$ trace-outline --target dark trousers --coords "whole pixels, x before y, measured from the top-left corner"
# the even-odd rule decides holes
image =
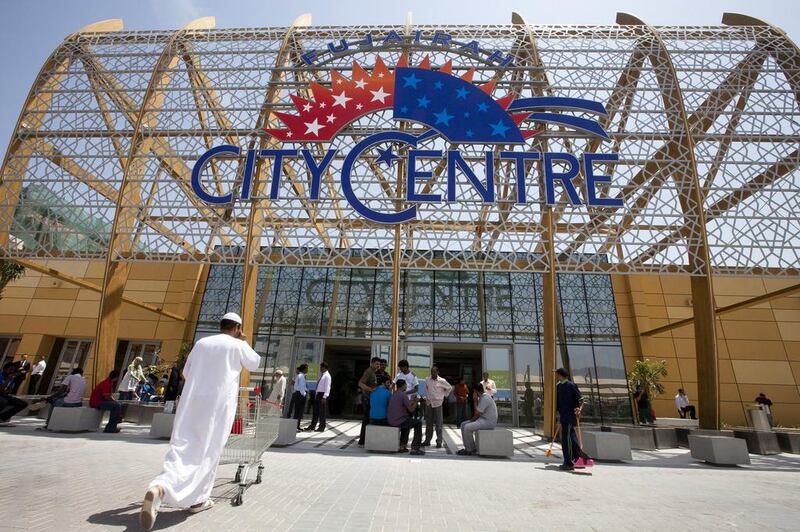
[[[117,425],[121,420],[122,406],[118,401],[105,400],[101,402],[100,407],[95,407],[101,410],[105,410],[109,411],[109,420],[103,432],[117,432]]]
[[[0,395],[0,422],[6,422],[19,412],[28,406],[27,402],[10,395]]]
[[[300,424],[302,420],[306,401],[306,396],[304,396],[298,391],[294,391],[290,403],[289,410],[287,413],[287,417],[291,417],[297,420],[297,428],[300,429]]]
[[[408,443],[409,433],[412,428],[414,431],[411,446],[412,450],[416,450],[420,448],[421,444],[422,430],[422,421],[418,419],[409,418],[399,426],[400,430],[400,444],[401,448],[406,448]]]
[[[581,448],[578,439],[574,421],[561,424],[561,443],[565,466],[572,466],[579,457],[586,459],[590,458]]]
[[[466,402],[462,403],[456,402],[456,426],[459,428],[462,422],[468,419],[467,414],[467,406]]]
[[[690,406],[683,407],[679,413],[681,418],[686,418],[687,413],[689,414],[691,419],[697,419],[696,416],[696,410],[694,405],[688,405]]]
[[[323,392],[317,392],[313,400],[313,413],[311,423],[307,428],[311,430],[316,429],[319,421],[319,430],[324,430],[326,426],[326,413],[327,407]]]
[[[362,404],[363,412],[362,423],[359,436],[358,445],[364,445],[365,441],[366,428],[370,421],[370,399],[368,395],[362,395]]]
[[[436,440],[437,445],[442,444],[443,418],[443,405],[436,407],[426,404],[425,411],[426,430],[425,435],[425,443],[430,444],[432,440],[435,428]]]
[[[651,409],[651,405],[643,406],[636,405],[638,406],[639,416],[640,423],[645,424],[650,424],[654,422],[652,415]]]
[[[35,375],[31,375],[28,388],[28,395],[35,395],[37,391],[38,386],[41,375],[37,374]]]

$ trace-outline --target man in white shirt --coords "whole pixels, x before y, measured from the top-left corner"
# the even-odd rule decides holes
[[[28,395],[35,395],[41,378],[46,368],[46,362],[44,356],[40,355],[38,361],[33,368],[31,372],[31,375],[28,387]]]
[[[436,432],[436,448],[441,448],[443,440],[442,436],[443,428],[443,403],[450,393],[453,387],[443,377],[439,376],[437,366],[431,367],[431,374],[426,380],[426,405],[425,409],[426,429],[426,436],[422,446],[429,446],[432,440],[434,427]]]
[[[314,396],[312,420],[310,424],[304,431],[310,431],[325,432],[326,420],[327,400],[329,396],[331,387],[331,377],[329,372],[327,363],[323,362],[320,365],[320,376],[317,383],[315,396]],[[319,421],[319,428],[316,427]]]
[[[287,412],[286,418],[293,418],[297,420],[297,431],[303,431],[300,426],[305,408],[307,395],[308,391],[305,376],[308,371],[308,364],[303,363],[297,369],[297,373],[293,382],[294,389]]]
[[[70,375],[64,378],[56,391],[51,397],[53,399],[50,411],[44,428],[47,429],[53,412],[56,407],[75,408],[82,407],[82,402],[86,384],[83,374],[83,370],[79,367],[74,369]]]
[[[696,410],[694,406],[690,404],[688,397],[685,393],[683,389],[678,389],[678,393],[675,397],[675,403],[678,411],[681,418],[686,418],[686,414],[689,412],[691,419],[696,419]]]
[[[410,370],[410,366],[408,360],[399,360],[398,367],[399,370],[393,382],[397,384],[398,380],[404,380],[406,384],[406,391],[409,401],[416,402],[418,401],[419,384],[419,378]],[[423,415],[423,408],[417,408],[411,414],[413,419],[420,419]]]
[[[286,389],[286,378],[281,370],[277,369],[273,375],[273,382],[268,401],[282,405]]]
[[[484,390],[482,383],[475,384],[473,392],[473,397],[477,404],[475,413],[471,421],[463,423],[461,429],[464,448],[457,452],[458,455],[475,455],[477,450],[474,438],[474,433],[479,430],[486,430],[493,429],[497,423],[497,409],[494,401],[492,397],[488,392]]]
[[[481,383],[485,392],[489,394],[493,398],[496,394],[497,389],[496,386],[495,381],[489,378],[489,373],[484,371],[483,376],[483,380]]]

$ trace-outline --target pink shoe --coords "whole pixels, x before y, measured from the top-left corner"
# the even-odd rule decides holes
[[[575,461],[574,466],[576,468],[584,468],[587,466],[586,465],[582,457],[580,457]]]
[[[594,466],[594,462],[592,458],[590,458],[583,463],[585,463],[585,467],[592,467]]]

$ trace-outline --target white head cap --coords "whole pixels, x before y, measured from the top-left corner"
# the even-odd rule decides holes
[[[282,370],[279,369],[274,372],[274,375],[277,375],[282,376],[283,374]]]
[[[240,325],[242,325],[242,321],[241,317],[237,314],[232,312],[227,312],[222,318],[222,320],[227,320],[232,321],[239,324]]]

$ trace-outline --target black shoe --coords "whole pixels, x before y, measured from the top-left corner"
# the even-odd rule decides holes
[[[324,432],[325,430],[325,428],[317,428],[319,429],[315,429],[314,432]]]
[[[436,448],[438,449],[442,448],[442,444],[443,443],[439,442],[437,443],[436,444]]]
[[[421,449],[412,449],[410,453],[410,455],[417,455],[415,456],[425,455],[425,451]]]
[[[456,452],[457,455],[465,456],[469,456],[473,454],[475,454],[474,453],[465,449],[462,449]]]
[[[421,443],[422,448],[423,447],[426,447],[431,445],[430,441],[428,441]]]
[[[315,428],[310,426],[303,429],[301,429],[305,432],[310,432],[315,430]]]
[[[563,471],[572,471],[576,468],[573,467],[575,466],[562,464],[563,465],[559,465],[559,469]]]

